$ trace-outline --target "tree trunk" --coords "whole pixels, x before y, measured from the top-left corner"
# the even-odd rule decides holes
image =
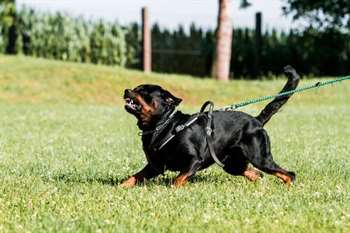
[[[17,24],[16,13],[16,8],[15,4],[16,4],[15,0],[8,0],[7,3],[12,5],[13,7],[11,11],[9,16],[12,18],[12,23],[8,29],[8,38],[7,45],[5,51],[8,54],[15,54],[16,52],[17,31],[16,24]],[[5,2],[6,4],[6,1]]]
[[[218,80],[227,81],[229,80],[230,68],[231,53],[232,39],[232,32],[233,28],[232,27],[230,7],[230,0],[219,0],[219,6],[218,23],[216,35],[216,48],[214,61],[212,73],[214,78]]]
[[[151,36],[151,32],[149,19],[148,8],[143,6],[142,11],[142,57],[143,71],[146,72],[151,72],[152,66],[152,55]]]

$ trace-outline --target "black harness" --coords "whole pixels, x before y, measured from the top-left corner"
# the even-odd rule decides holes
[[[212,139],[213,141],[212,133],[213,133],[212,114],[214,106],[213,102],[209,101],[208,101],[204,103],[200,111],[200,113],[205,114],[204,112],[207,107],[208,106],[209,106],[209,110],[207,114],[208,120],[206,128],[206,137],[207,143],[209,150],[210,154],[215,162],[221,167],[224,167],[224,165],[217,157],[214,149]]]
[[[169,134],[165,137],[160,139],[159,143],[155,144],[155,142],[159,137],[164,130],[172,121],[177,112],[175,110],[168,116],[166,120],[158,124],[154,130],[141,132],[142,136],[153,134],[150,142],[149,147],[155,151],[159,151],[166,145],[179,133],[196,122],[199,117],[204,116],[208,118],[207,124],[205,129],[206,133],[206,139],[209,151],[213,159],[219,166],[224,167],[224,164],[220,161],[216,155],[213,145],[213,136],[212,138],[213,130],[213,122],[212,116],[214,105],[211,101],[206,101],[203,105],[200,110],[200,112],[194,115],[188,120],[186,122],[175,127],[175,130]],[[206,113],[205,111],[208,106],[210,107]]]

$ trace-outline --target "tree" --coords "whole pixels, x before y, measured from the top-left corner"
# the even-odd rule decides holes
[[[227,81],[229,78],[230,64],[231,56],[232,34],[232,26],[230,10],[230,0],[219,0],[219,4],[218,25],[216,35],[216,48],[214,61],[213,68],[213,76],[218,80]]]
[[[350,27],[350,16],[349,18],[350,10],[350,0],[284,0],[286,4],[283,9],[286,14],[294,15],[292,16],[295,19],[305,18],[310,21],[311,24],[321,28],[334,28],[338,29],[346,27],[349,29]]]
[[[16,51],[16,42],[17,38],[16,25],[16,15],[15,0],[0,0],[0,26],[1,30],[8,30],[8,35],[6,49],[5,48],[6,53],[10,54],[14,54]]]
[[[15,5],[15,1],[13,0],[0,0],[0,25],[4,27],[5,26],[9,27],[9,26],[13,24],[13,20],[11,16],[14,10]]]
[[[232,29],[230,2],[232,0],[219,0],[219,7],[218,20],[216,34],[216,48],[214,57],[214,61],[212,67],[212,76],[218,80],[226,81],[229,80],[231,57],[232,37],[232,33],[233,27]],[[251,5],[250,1],[246,0],[241,0],[241,8],[246,8]]]

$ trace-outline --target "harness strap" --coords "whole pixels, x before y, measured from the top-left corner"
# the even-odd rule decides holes
[[[221,167],[223,167],[225,166],[219,159],[216,154],[213,146],[212,137],[212,131],[213,133],[212,124],[212,115],[214,106],[213,102],[209,101],[208,101],[204,103],[200,111],[202,113],[204,112],[207,107],[208,106],[209,106],[209,110],[207,116],[208,116],[208,120],[206,128],[206,139],[208,146],[209,152],[214,161]]]
[[[213,159],[220,167],[224,167],[224,164],[220,161],[215,152],[213,145],[213,137],[212,139],[213,128],[212,121],[213,121],[212,117],[214,105],[212,101],[206,101],[201,108],[199,113],[196,114],[194,118],[189,119],[186,123],[178,125],[175,129],[175,133],[171,133],[168,137],[164,138],[159,144],[161,145],[157,148],[154,149],[156,150],[160,150],[172,140],[176,135],[177,134],[185,129],[191,125],[198,120],[199,116],[204,115],[206,109],[209,105],[209,108],[207,114],[208,119],[206,127],[205,126],[206,139],[209,151],[210,154]],[[170,121],[174,114],[171,114],[167,121],[154,131],[151,133],[157,132],[157,134],[152,136],[151,145],[152,145],[155,140],[158,136],[160,134],[159,131],[161,132]],[[146,134],[148,133],[150,132],[146,132]]]
[[[210,135],[206,135],[207,144],[208,144],[209,151],[213,159],[220,167],[224,167],[225,165],[220,161],[216,155],[215,151],[213,147],[212,137]]]
[[[192,119],[191,119],[184,124],[178,125],[175,129],[175,134],[172,134],[170,135],[166,138],[162,140],[160,144],[161,144],[158,149],[159,150],[163,148],[166,144],[176,136],[176,134],[180,132],[191,125],[192,124],[198,119],[198,115],[200,114],[198,114]]]
[[[175,134],[170,135],[159,147],[158,150],[160,150],[171,140],[175,137]]]

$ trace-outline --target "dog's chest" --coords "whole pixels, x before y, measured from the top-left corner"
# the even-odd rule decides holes
[[[190,162],[191,158],[188,158],[188,157],[180,147],[173,146],[173,142],[169,142],[169,145],[166,146],[160,150],[157,150],[157,148],[148,147],[148,145],[144,143],[143,147],[147,161],[150,164],[155,168],[160,171],[170,170],[173,171],[180,171],[185,168],[187,167]]]

